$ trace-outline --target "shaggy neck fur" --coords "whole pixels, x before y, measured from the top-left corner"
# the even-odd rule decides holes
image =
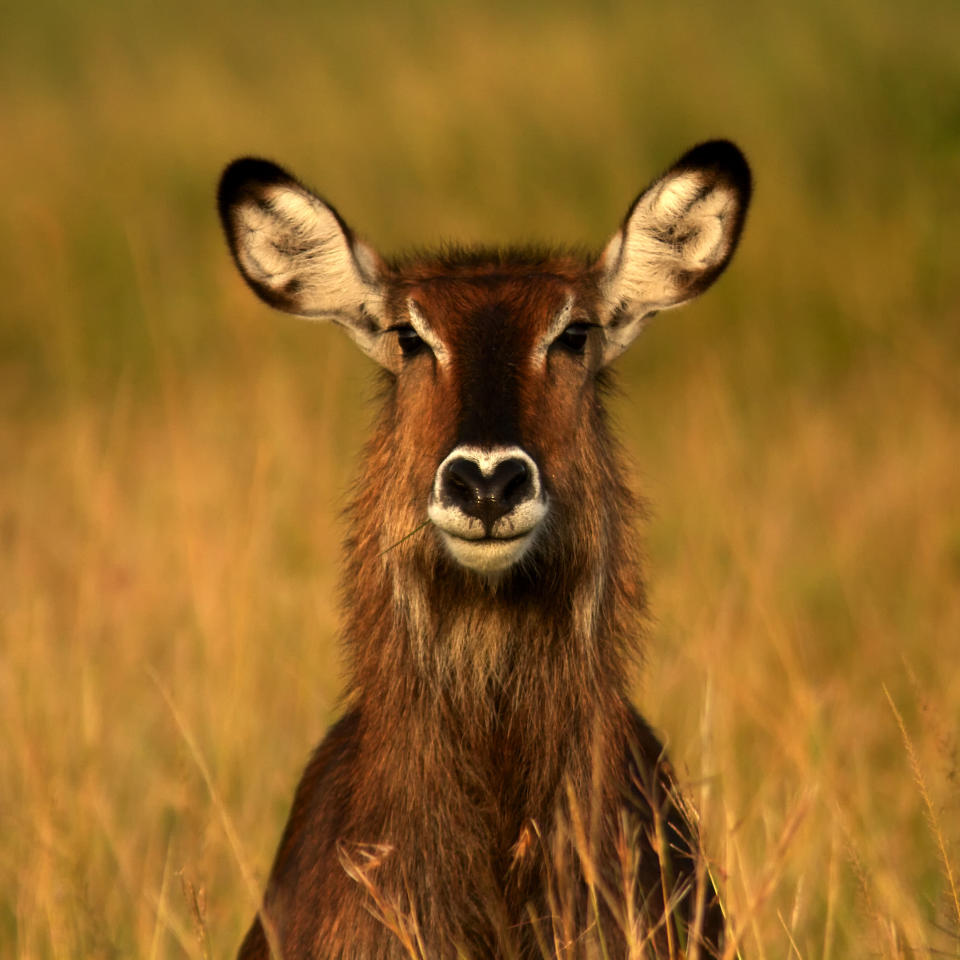
[[[558,824],[571,818],[571,803],[586,819],[618,802],[609,785],[619,783],[616,770],[602,765],[622,762],[630,723],[625,687],[643,608],[643,594],[628,539],[634,504],[620,474],[598,405],[596,428],[603,442],[590,445],[596,460],[570,475],[601,470],[603,482],[555,494],[550,535],[531,561],[493,583],[454,565],[428,527],[384,554],[384,542],[422,522],[396,494],[397,456],[391,448],[392,426],[385,420],[368,449],[363,481],[350,511],[351,529],[343,590],[346,610],[344,637],[351,678],[350,697],[360,714],[360,766],[376,779],[364,792],[372,807],[398,812],[382,837],[390,852],[418,878],[413,884],[378,867],[379,882],[404,886],[399,913],[425,911],[418,925],[448,944],[463,936],[474,943],[497,926],[497,913],[514,923],[530,901],[544,903],[542,861],[568,858],[569,837],[559,842]],[[442,930],[443,916],[473,917],[471,931]],[[429,915],[439,900],[418,892],[443,888],[443,915]],[[502,929],[490,935],[491,950],[504,936]],[[358,810],[358,824],[375,815]],[[580,510],[564,509],[564,502],[580,503]],[[611,837],[596,841],[609,849]]]

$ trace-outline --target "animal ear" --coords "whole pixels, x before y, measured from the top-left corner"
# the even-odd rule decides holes
[[[745,158],[738,148],[728,141],[711,141],[692,148],[635,200],[619,230],[606,247],[598,263],[601,277],[601,320],[606,336],[605,363],[625,350],[655,312],[681,304],[699,295],[720,275],[729,262],[739,240],[751,194],[751,175]]]
[[[227,166],[218,188],[218,207],[227,241],[237,266],[251,288],[269,305],[295,315],[331,321],[345,329],[366,354],[388,367],[394,351],[388,351],[384,338],[382,264],[374,250],[356,239],[335,210],[275,164],[262,160],[244,157]]]

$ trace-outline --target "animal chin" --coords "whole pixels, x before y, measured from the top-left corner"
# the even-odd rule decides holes
[[[450,556],[462,566],[485,575],[499,575],[520,561],[534,542],[535,528],[521,534],[504,537],[488,537],[469,539],[452,534],[440,528],[441,538]]]

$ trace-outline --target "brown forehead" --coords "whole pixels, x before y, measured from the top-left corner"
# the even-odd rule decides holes
[[[394,315],[402,322],[408,300],[412,300],[440,337],[455,340],[466,326],[483,318],[496,316],[500,324],[508,323],[520,339],[533,340],[546,329],[571,297],[581,310],[590,310],[596,280],[585,259],[568,256],[512,261],[495,254],[484,258],[476,254],[468,262],[422,261],[406,265],[394,275],[392,304]]]

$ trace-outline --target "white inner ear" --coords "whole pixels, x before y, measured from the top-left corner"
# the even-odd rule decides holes
[[[608,272],[602,290],[608,311],[606,361],[611,360],[625,349],[640,331],[649,317],[660,310],[681,304],[699,292],[695,279],[721,264],[730,253],[732,238],[730,226],[737,211],[739,200],[735,191],[723,182],[715,182],[708,189],[706,176],[697,170],[686,170],[667,176],[641,196],[628,221],[609,243],[601,259]]]
[[[311,319],[328,320],[344,328],[361,349],[379,363],[391,368],[397,363],[384,334],[384,294],[378,279],[379,259],[372,249],[357,240],[351,241],[330,207],[293,182],[263,185],[256,195],[244,198],[231,209],[237,260],[250,281],[262,290],[266,300],[282,310]]]
[[[376,299],[377,289],[361,272],[358,260],[335,216],[321,201],[294,189],[279,185],[266,188],[262,194],[263,204],[245,203],[238,209],[238,258],[251,279],[278,294],[285,294],[293,310],[302,316],[341,319],[346,315],[355,315],[361,307]],[[359,243],[357,252],[372,261],[372,257]]]
[[[729,235],[724,226],[728,215],[736,206],[736,195],[718,185],[705,193],[703,176],[694,170],[670,178],[653,188],[641,199],[626,225],[615,274],[611,278],[611,292],[616,291],[621,298],[633,302],[644,312],[666,308],[682,301],[684,284],[678,282],[679,275],[706,271],[722,261],[729,249]]]
[[[648,228],[663,230],[670,239],[671,252],[683,269],[708,268],[723,258],[727,251],[723,221],[736,198],[733,192],[717,187],[704,193],[703,176],[695,172],[689,172],[664,181],[650,201]]]

